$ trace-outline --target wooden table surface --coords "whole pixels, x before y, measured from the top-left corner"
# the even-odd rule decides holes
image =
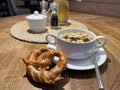
[[[82,71],[72,70],[68,69],[63,72],[63,77],[64,75],[65,79],[59,82],[54,85],[48,86],[50,85],[44,85],[35,83],[30,81],[26,76],[26,69],[24,64],[22,60],[22,58],[26,57],[30,51],[38,47],[46,47],[46,44],[39,44],[20,41],[10,36],[10,29],[14,24],[24,20],[26,15],[23,15],[19,16],[14,16],[10,17],[0,18],[0,90],[98,90],[98,86],[96,78],[95,69]],[[105,90],[120,90],[120,20],[119,18],[104,16],[97,15],[87,14],[76,12],[70,12],[70,19],[78,21],[84,24],[92,31],[97,35],[101,35],[105,36],[107,40],[107,44],[104,48],[107,54],[107,59],[105,63],[101,66],[100,67],[101,76],[104,84]]]

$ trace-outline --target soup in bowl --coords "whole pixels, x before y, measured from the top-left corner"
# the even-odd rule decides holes
[[[55,45],[57,48],[57,50],[60,50],[64,52],[65,54],[66,52],[67,57],[71,59],[84,59],[90,57],[92,55],[94,47],[95,48],[99,48],[103,47],[106,43],[106,40],[104,36],[97,36],[92,32],[87,30],[83,30],[79,28],[65,28],[67,29],[63,29],[59,30],[56,34],[49,33],[46,37],[46,41],[50,44]],[[99,44],[98,45],[98,40],[102,40],[103,41]],[[53,37],[54,39],[55,40],[51,40],[50,37]]]
[[[68,41],[66,42],[71,42],[80,43],[87,42],[93,39],[91,36],[83,32],[68,32],[61,34],[59,37],[63,40]]]

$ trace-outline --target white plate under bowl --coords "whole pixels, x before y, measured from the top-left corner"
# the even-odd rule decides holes
[[[96,68],[95,67],[92,61],[92,56],[86,59],[75,60],[73,59],[68,59],[67,67],[68,69],[77,70],[88,70]],[[99,48],[96,54],[96,60],[99,67],[100,65],[101,67],[102,63],[103,65],[106,60],[107,56],[105,50],[103,48]],[[52,45],[49,44],[46,46],[52,49],[56,49],[56,47]],[[56,64],[58,60],[57,56],[54,61]]]

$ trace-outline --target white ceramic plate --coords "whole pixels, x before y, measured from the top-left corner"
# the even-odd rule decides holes
[[[78,60],[68,59],[67,69],[68,67],[68,69],[77,70],[88,70],[96,68],[95,67],[92,61],[92,56],[86,59],[82,59]],[[99,67],[100,66],[106,61],[107,56],[105,50],[103,48],[99,48],[96,54],[96,59]],[[55,49],[57,48],[53,45],[48,44],[47,47],[52,48],[50,49]],[[58,59],[57,57],[56,57],[54,61],[55,61],[56,64]]]

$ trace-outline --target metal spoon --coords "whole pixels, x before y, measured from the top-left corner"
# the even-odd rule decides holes
[[[99,69],[96,59],[96,54],[98,49],[94,49],[93,52],[93,59],[92,59],[95,66],[95,68],[97,79],[98,84],[99,88],[100,89],[104,89],[103,83],[101,78]]]

